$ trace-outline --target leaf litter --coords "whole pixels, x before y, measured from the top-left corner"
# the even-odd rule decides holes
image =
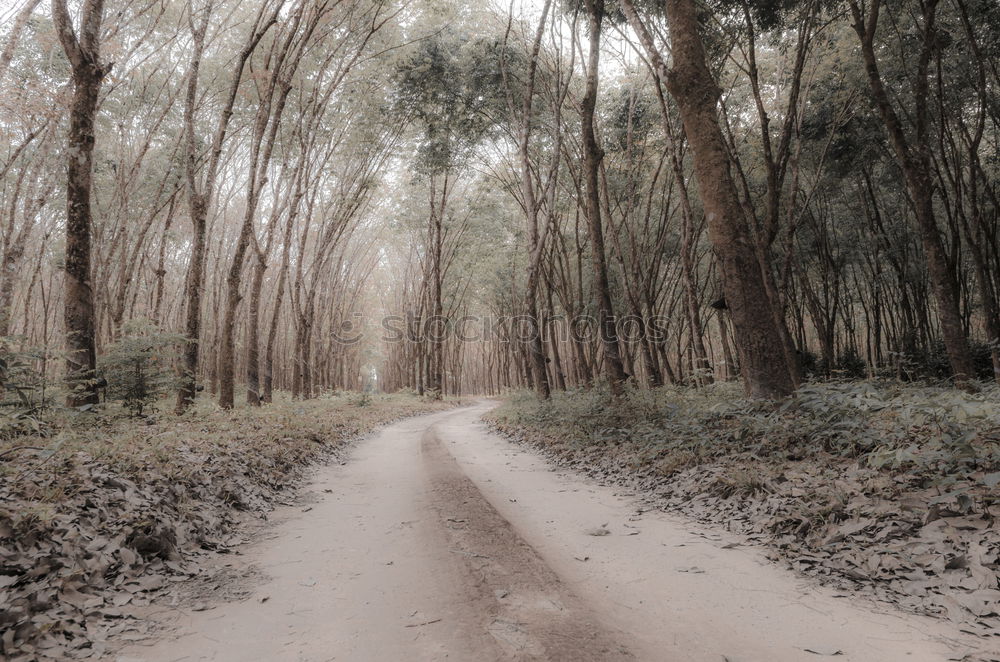
[[[223,558],[246,540],[246,529],[254,522],[260,522],[300,484],[311,463],[340,460],[346,443],[378,425],[403,417],[454,406],[406,396],[384,396],[361,407],[349,396],[330,396],[306,402],[281,403],[259,410],[193,412],[182,418],[147,419],[149,424],[137,434],[134,420],[107,416],[67,430],[49,455],[10,453],[0,457],[0,658],[12,661],[101,659],[117,646],[149,638],[152,625],[138,617],[149,604],[186,604],[193,611],[212,609],[215,599],[247,599],[251,592],[232,580],[255,570],[209,569],[210,560]],[[25,440],[0,443],[20,446]]]
[[[768,556],[839,590],[865,592],[904,610],[951,620],[961,631],[985,638],[987,650],[1000,650],[1000,499],[995,480],[1000,470],[1000,390],[991,387],[974,396],[947,389],[849,384],[811,387],[778,410],[742,400],[731,384],[700,390],[673,388],[631,392],[625,401],[610,405],[607,396],[593,391],[555,395],[550,403],[539,404],[518,396],[486,417],[492,429],[551,458],[559,468],[571,468],[606,484],[636,492],[647,508],[669,509],[726,529],[771,549]],[[966,660],[1000,660],[1000,653],[986,653]],[[727,543],[720,548],[731,549],[741,543]]]

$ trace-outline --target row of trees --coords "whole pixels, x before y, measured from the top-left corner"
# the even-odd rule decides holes
[[[382,387],[437,394],[531,386],[544,399],[552,389],[605,381],[618,393],[626,382],[699,384],[740,376],[753,397],[785,396],[810,375],[946,377],[965,387],[984,377],[1000,378],[1000,240],[997,229],[1000,8],[990,0],[666,0],[550,0],[496,9],[438,0],[194,0],[187,1],[25,0],[7,11],[0,52],[0,333],[8,344],[43,347],[43,373],[54,349],[64,350],[71,405],[84,406],[97,399],[97,358],[135,318],[184,337],[176,410],[187,409],[203,384],[230,408],[243,385],[250,405],[268,401],[277,387],[305,398],[322,389],[360,387],[374,369]],[[386,334],[375,313],[397,316],[404,332]],[[368,335],[345,342],[359,318]],[[473,316],[482,333],[458,337]]]
[[[140,3],[54,0],[49,7],[30,0],[19,7],[3,36],[0,183],[2,226],[0,333],[9,345],[44,347],[42,371],[53,371],[48,357],[63,349],[70,406],[87,406],[98,399],[97,355],[117,340],[130,319],[149,318],[159,328],[184,332],[177,411],[185,411],[204,384],[217,393],[220,406],[233,407],[237,383],[245,383],[248,403],[269,402],[276,387],[307,397],[321,389],[361,386],[361,349],[335,343],[332,333],[357,309],[378,254],[377,233],[372,226],[379,180],[402,132],[383,118],[386,93],[380,82],[392,51],[406,40],[399,27],[405,8],[378,0],[264,0],[252,3],[221,0]]]
[[[431,192],[427,228],[410,227],[416,248],[407,282],[408,337],[387,344],[384,372],[391,388],[497,391],[512,385],[531,386],[544,399],[552,388],[604,380],[617,392],[629,377],[652,386],[671,381],[700,384],[740,374],[751,397],[781,397],[812,375],[934,377],[972,388],[975,379],[1000,379],[998,192],[998,36],[1000,9],[994,3],[971,1],[774,2],[668,0],[664,3],[584,1],[566,4],[545,2],[532,13],[502,12],[445,30],[399,66],[399,99],[421,117],[416,158]],[[460,322],[469,312],[494,318],[487,336],[459,338]],[[473,245],[476,225],[493,228],[489,251]],[[451,190],[450,210],[432,193],[443,176]],[[465,251],[477,268],[440,268]],[[434,88],[434,99],[412,93]],[[496,225],[496,209],[510,221]],[[592,322],[583,334],[580,315]]]

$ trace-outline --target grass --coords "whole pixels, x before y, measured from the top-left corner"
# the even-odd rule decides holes
[[[190,481],[208,466],[233,462],[243,465],[244,472],[266,479],[260,469],[265,465],[280,472],[309,461],[317,452],[334,447],[389,420],[452,406],[409,395],[365,395],[342,393],[296,402],[282,393],[274,404],[259,408],[243,406],[224,412],[203,398],[186,415],[156,414],[147,418],[134,418],[112,405],[98,413],[56,412],[46,421],[47,436],[20,436],[0,441],[0,453],[27,446],[42,450],[15,451],[0,458],[0,477],[21,496],[38,503],[57,503],[80,487],[69,468],[80,463],[97,463],[119,477],[142,481],[151,476],[173,481]],[[33,481],[25,481],[30,473]],[[34,482],[41,476],[46,480]]]

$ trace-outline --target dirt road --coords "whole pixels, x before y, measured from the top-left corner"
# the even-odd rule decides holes
[[[638,515],[631,499],[570,474],[553,472],[543,461],[488,433],[478,419],[490,405],[485,404],[403,421],[357,445],[348,463],[322,469],[309,489],[317,499],[310,510],[288,509],[268,537],[245,550],[243,562],[257,566],[268,578],[247,601],[220,604],[207,611],[173,610],[169,622],[176,636],[124,652],[120,661],[339,661],[642,660],[671,662],[817,662],[825,658],[863,662],[940,662],[963,657],[946,623],[897,614],[855,598],[840,597],[767,562],[759,550],[738,546],[739,540],[656,511]]]

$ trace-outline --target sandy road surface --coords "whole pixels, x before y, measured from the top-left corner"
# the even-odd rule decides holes
[[[478,417],[491,405],[479,405],[396,423],[356,446],[348,463],[322,469],[309,489],[318,496],[311,510],[288,509],[268,537],[245,550],[244,563],[256,565],[268,578],[250,600],[219,605],[208,611],[170,611],[174,635],[124,652],[120,660],[151,662],[214,660],[234,661],[336,661],[644,660],[670,662],[818,662],[822,659],[873,662],[938,662],[963,656],[954,631],[940,621],[896,614],[855,598],[839,597],[767,562],[759,551],[732,545],[739,539],[700,528],[680,518],[651,511],[638,516],[632,500],[570,474],[552,472],[543,461],[486,432]],[[609,535],[591,535],[604,525]]]

